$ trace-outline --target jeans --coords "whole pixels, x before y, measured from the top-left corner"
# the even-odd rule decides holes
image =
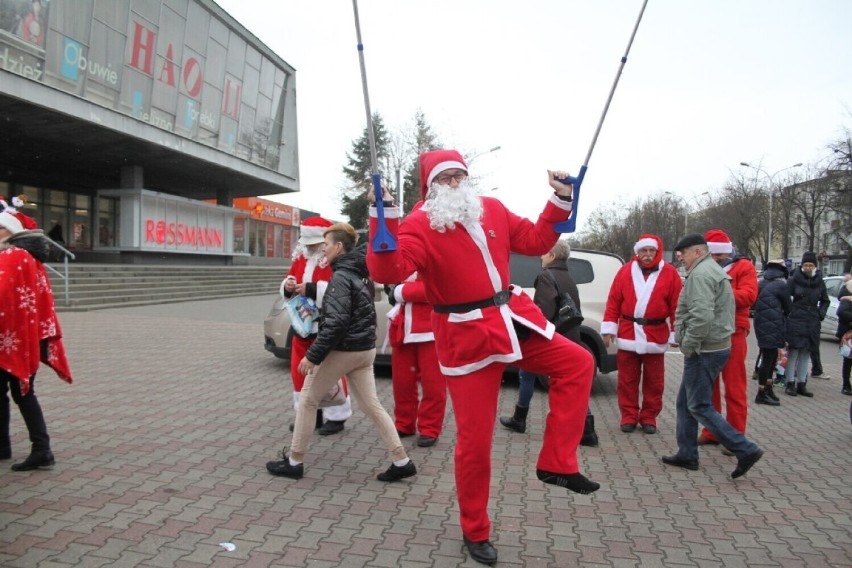
[[[519,389],[517,406],[524,408],[529,407],[533,395],[535,383],[538,375],[524,370],[519,370]]]
[[[788,349],[788,362],[786,370],[786,380],[788,384],[792,382],[805,383],[807,382],[810,359],[810,351],[807,349]]]
[[[707,429],[719,443],[732,452],[740,459],[752,454],[759,449],[757,445],[750,441],[741,433],[731,426],[719,412],[712,405],[712,393],[714,382],[730,356],[730,349],[704,353],[685,357],[682,381],[677,398],[677,416],[676,433],[678,448],[678,457],[687,460],[699,460],[697,440],[699,423]]]

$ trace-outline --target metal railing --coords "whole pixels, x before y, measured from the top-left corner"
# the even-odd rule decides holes
[[[65,306],[70,306],[70,285],[68,273],[69,273],[69,259],[73,261],[76,257],[73,253],[44,234],[44,238],[49,242],[51,249],[58,249],[62,254],[63,269],[61,271],[47,264],[44,265],[50,272],[63,279],[64,297],[64,302]]]

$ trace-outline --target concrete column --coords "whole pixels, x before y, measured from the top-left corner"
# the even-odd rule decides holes
[[[140,189],[144,188],[143,173],[144,175],[143,167],[133,165],[135,166],[122,166],[120,172],[120,183],[121,189]]]

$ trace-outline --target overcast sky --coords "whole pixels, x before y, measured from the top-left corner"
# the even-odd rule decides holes
[[[585,214],[597,206],[667,191],[689,198],[721,186],[742,161],[761,164],[771,173],[798,162],[813,162],[826,155],[825,146],[852,124],[852,0],[650,0],[591,159],[582,191],[577,229],[582,230]],[[497,197],[519,214],[535,218],[548,195],[545,169],[580,169],[643,1],[639,0],[530,0],[522,3],[499,0],[360,0],[359,9],[371,105],[391,129],[409,127],[419,107],[444,144],[470,156],[500,145],[500,150],[478,156],[470,166],[484,192]],[[366,123],[351,0],[215,0],[229,13],[296,70],[301,195],[280,195],[272,198],[340,220],[338,191],[346,182],[341,170],[353,140],[361,135]]]

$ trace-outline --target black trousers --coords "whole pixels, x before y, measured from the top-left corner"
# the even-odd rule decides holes
[[[32,452],[41,452],[50,450],[50,441],[42,411],[34,390],[34,384],[35,374],[30,379],[30,389],[26,396],[21,396],[20,383],[16,377],[0,369],[0,451],[11,447],[9,434],[10,420],[10,406],[7,392],[11,391],[12,398],[19,408],[29,433],[29,437],[32,444]]]
[[[760,348],[758,375],[759,386],[765,386],[768,381],[771,385],[773,378],[776,368],[778,352],[778,348]]]
[[[823,375],[823,369],[820,356],[819,343],[816,349],[811,349],[810,353],[811,359],[811,375]]]

